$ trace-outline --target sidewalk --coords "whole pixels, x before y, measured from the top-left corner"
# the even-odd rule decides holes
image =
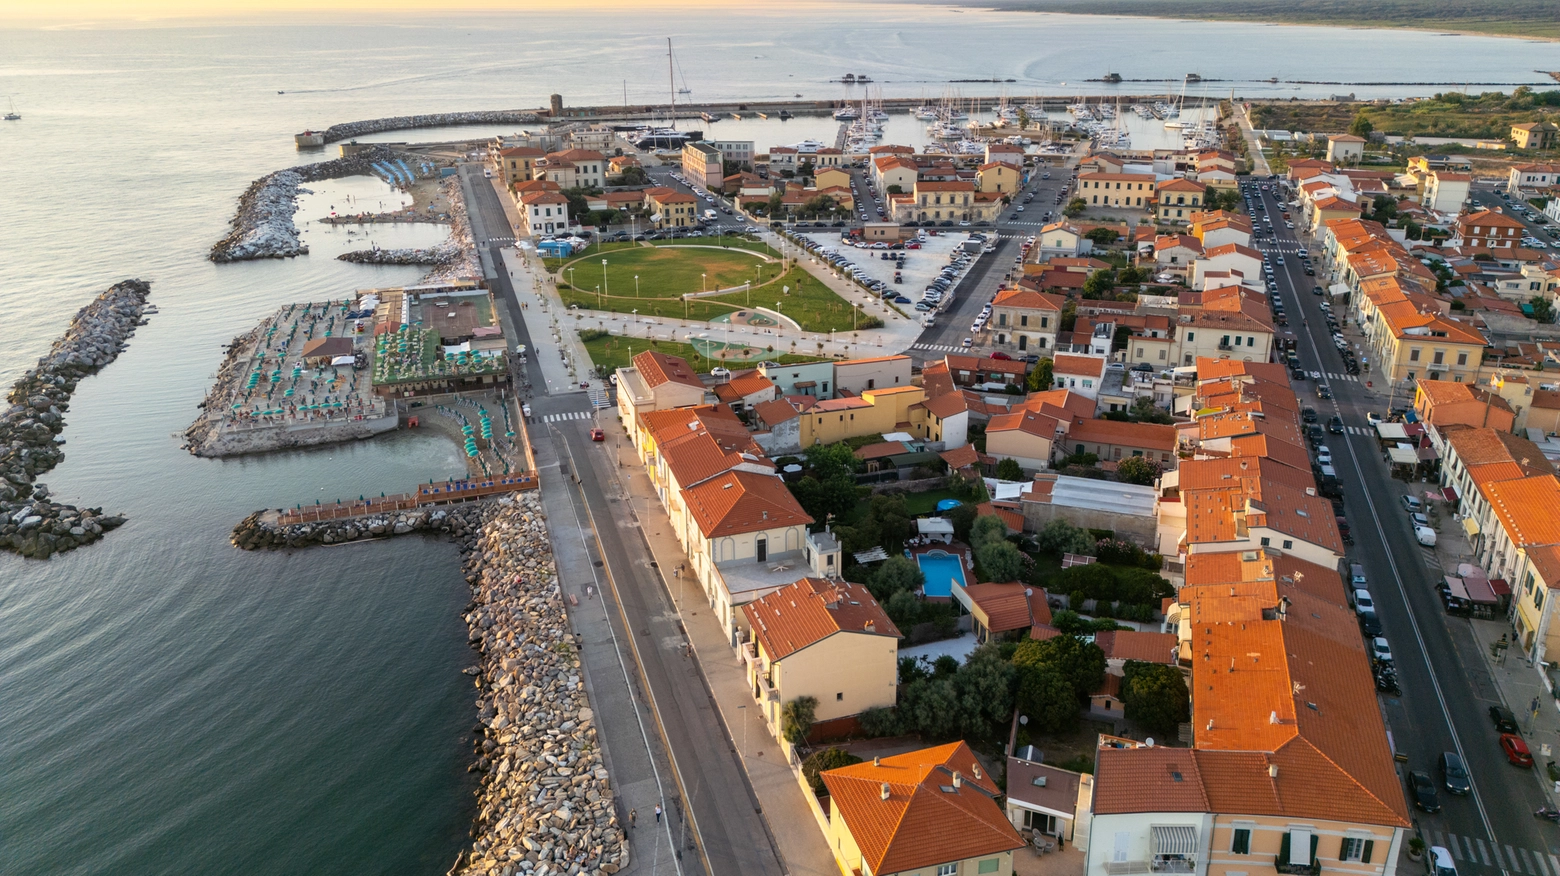
[[[590,361],[574,330],[560,330],[559,315],[562,311],[552,287],[550,275],[531,257],[522,254],[513,247],[506,247],[501,250],[503,264],[498,268],[508,272],[514,286],[516,298],[524,306],[520,314],[537,349],[528,351],[529,364],[540,369],[543,384],[538,386],[533,372],[531,393],[561,394],[580,391],[579,383],[590,380]],[[562,351],[563,355],[554,355],[554,349]]]
[[[741,761],[788,873],[794,876],[835,876],[838,871],[819,825],[806,802],[795,774],[786,762],[779,743],[769,735],[762,720],[755,715],[757,704],[750,695],[739,656],[730,646],[696,585],[673,579],[668,582],[702,670],[725,725],[741,756]],[[643,527],[643,533],[661,569],[675,569],[689,560],[672,534],[667,516],[642,470],[630,467],[619,470],[619,479],[626,482],[628,499]]]

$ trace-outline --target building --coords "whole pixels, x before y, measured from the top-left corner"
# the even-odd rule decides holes
[[[1509,403],[1498,395],[1473,384],[1440,380],[1427,380],[1416,383],[1413,406],[1420,422],[1435,426],[1444,431],[1450,426],[1460,425],[1476,428],[1488,428],[1510,433],[1515,423],[1516,415]]]
[[[842,873],[965,876],[1012,876],[1013,852],[1026,845],[995,801],[1001,792],[963,741],[882,758],[820,773],[830,798],[827,840]]]
[[[1511,583],[1514,606],[1512,620],[1519,646],[1536,663],[1546,661],[1552,647],[1560,646],[1560,631],[1550,622],[1554,611],[1549,588],[1560,588],[1560,568],[1553,563],[1560,554],[1560,517],[1553,512],[1560,504],[1560,479],[1551,474],[1494,482],[1485,488],[1496,522],[1484,564],[1491,576]]]
[[[1326,161],[1335,164],[1357,164],[1363,157],[1366,138],[1350,134],[1329,136]]]
[[[1084,236],[1080,228],[1067,221],[1057,221],[1044,226],[1038,236],[1037,246],[1032,248],[1030,258],[1034,261],[1043,261],[1055,257],[1067,257],[1074,258],[1088,256],[1093,250],[1093,242]]]
[[[607,172],[607,159],[601,152],[585,149],[570,149],[564,151],[549,153],[533,163],[533,178],[556,183],[563,189],[578,188],[599,188],[604,186]]]
[[[1035,350],[1049,350],[1055,347],[1056,336],[1065,299],[1058,295],[1044,293],[1021,288],[1000,291],[993,301],[992,317],[989,322],[991,333],[991,346],[996,349],[1011,352],[1027,352]]]
[[[1169,425],[1080,418],[1067,425],[1067,432],[1061,442],[1064,452],[1070,455],[1092,453],[1100,460],[1118,462],[1126,458],[1139,457],[1158,463],[1167,470],[1175,467],[1177,439],[1176,427]]]
[[[1469,196],[1473,177],[1468,173],[1449,171],[1431,171],[1424,179],[1420,202],[1423,206],[1432,211],[1449,215],[1456,215],[1460,213]]]
[[[645,204],[651,215],[651,219],[660,227],[682,228],[697,225],[697,199],[692,195],[670,187],[655,187],[644,191]]]
[[[694,406],[705,403],[707,392],[703,383],[686,360],[654,351],[644,351],[633,356],[631,366],[616,370],[619,416],[627,426],[631,426],[643,412]],[[631,436],[636,432],[629,428]]]
[[[1127,208],[1146,211],[1153,210],[1157,178],[1154,174],[1094,172],[1079,174],[1077,194],[1091,207]]]
[[[1455,382],[1467,382],[1473,379],[1480,365],[1487,342],[1483,335],[1470,326],[1439,314],[1420,312],[1411,301],[1401,300],[1375,307],[1375,320],[1366,325],[1367,341],[1374,359],[1385,378],[1390,381],[1425,379],[1432,380],[1449,379]]]
[[[1205,184],[1181,178],[1177,178],[1157,183],[1155,190],[1155,211],[1157,221],[1162,224],[1187,224],[1192,213],[1201,211],[1207,188]]]
[[[1550,122],[1516,124],[1512,126],[1508,136],[1518,148],[1540,150],[1554,147],[1560,140],[1560,127]]]
[[[1032,410],[1022,409],[1007,413],[991,416],[986,427],[986,453],[995,460],[1014,459],[1026,472],[1049,469],[1056,443],[1064,435],[1065,423],[1055,415]]]
[[[1560,184],[1560,164],[1523,164],[1514,166],[1508,172],[1507,189],[1513,192],[1543,190]]]
[[[1487,209],[1459,216],[1457,220],[1458,240],[1454,241],[1457,245],[1495,249],[1515,247],[1526,233],[1523,223],[1507,215]]]
[[[1102,355],[1082,355],[1069,353],[1056,355],[1053,359],[1053,386],[1057,389],[1066,389],[1092,400],[1096,399],[1103,384],[1103,378],[1108,362],[1107,357]]]
[[[731,407],[734,412],[741,412],[751,410],[761,403],[776,400],[778,396],[776,386],[756,368],[731,374],[729,379],[714,386],[712,390],[719,401]]]
[[[752,170],[755,154],[754,141],[712,140],[707,142],[720,152],[723,161],[733,162],[745,169]]]
[[[1006,811],[1010,822],[1015,829],[1032,831],[1038,834],[1057,838],[1065,842],[1073,840],[1079,801],[1092,795],[1092,776],[1047,765],[1038,761],[1040,754],[1031,746],[1022,746],[1016,755],[1007,757],[1007,786]]]
[[[899,431],[924,431],[925,408],[921,405],[926,399],[924,388],[907,384],[902,386],[863,390],[860,395],[821,401],[809,407],[799,420],[800,449],[830,444],[856,437]]]
[[[534,179],[535,163],[546,155],[545,150],[535,147],[517,146],[497,150],[497,162],[506,185],[511,187],[516,183]]]
[[[709,190],[715,190],[720,188],[725,177],[722,153],[711,144],[701,141],[689,141],[684,144],[681,154],[681,165],[683,174],[692,182]]]
[[[1037,625],[1050,625],[1051,613],[1045,590],[1018,582],[963,584],[955,582],[952,588],[952,598],[970,612],[972,633],[979,644],[1004,638],[1020,637]],[[1023,529],[1023,517],[1015,512],[1006,511],[1014,520],[1008,525],[1011,531],[1017,532]]]
[[[872,708],[895,706],[898,669],[897,644],[901,634],[864,585],[833,579],[807,577],[742,606],[753,639],[743,647],[748,682],[771,735],[782,738],[781,706],[800,697],[811,696],[817,701],[814,719],[817,730]]]
[[[827,167],[816,170],[813,177],[813,188],[822,191],[832,188],[840,188],[848,191],[852,183],[851,174],[846,170],[839,167]]]
[[[898,222],[952,221],[957,222],[990,221],[1001,209],[1000,199],[977,192],[976,183],[972,180],[935,181],[922,178],[915,182],[908,197],[901,196],[890,200],[893,211],[892,220]]]
[[[570,225],[568,213],[568,199],[559,193],[551,191],[529,191],[519,195],[520,207],[525,223],[525,233],[532,237],[566,231]]]
[[[783,365],[775,362],[767,362],[758,364],[758,371],[776,386],[778,395],[782,397],[800,395],[824,399],[833,398],[834,363],[829,361],[811,363]]]
[[[872,163],[873,180],[880,195],[886,197],[892,194],[902,194],[912,190],[918,178],[918,163],[906,156],[891,154],[875,157]]]
[[[1004,161],[988,161],[977,169],[977,184],[981,192],[1010,195],[1022,185],[1022,174],[1018,167]]]
[[[861,394],[868,390],[911,386],[911,358],[904,355],[887,356],[838,361],[833,363],[834,369],[835,394],[841,397]]]

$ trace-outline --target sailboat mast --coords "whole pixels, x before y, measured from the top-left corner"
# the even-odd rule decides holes
[[[670,125],[673,130],[676,125],[675,106],[675,99],[676,91],[673,67],[672,40],[668,37],[668,59],[669,81],[669,90],[671,98],[671,116]]]

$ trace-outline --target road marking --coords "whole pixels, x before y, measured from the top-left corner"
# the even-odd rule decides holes
[[[551,423],[572,420],[587,419],[592,416],[591,412],[585,411],[571,412],[545,415],[542,422]]]
[[[1488,867],[1491,863],[1484,840],[1481,838],[1476,838],[1475,840],[1482,863]]]
[[[1461,860],[1456,834],[1450,834],[1445,837],[1438,831],[1432,830],[1431,835],[1432,845],[1444,845],[1449,848],[1451,854],[1455,860]]]
[[[1524,848],[1520,850],[1523,857],[1524,864],[1530,872],[1537,874],[1537,876],[1550,876],[1543,866],[1537,853],[1530,853],[1529,849]]]
[[[1521,866],[1529,873],[1533,873],[1532,866],[1528,858],[1528,853],[1526,849],[1519,849]],[[1518,860],[1518,852],[1511,852],[1511,846],[1507,847],[1515,864]]]
[[[1555,855],[1551,854],[1547,855],[1549,862],[1556,874],[1560,874],[1560,858],[1557,858]]]

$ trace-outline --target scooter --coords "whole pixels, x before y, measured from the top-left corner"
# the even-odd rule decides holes
[[[1556,823],[1560,823],[1560,809],[1547,805],[1533,812],[1535,817],[1541,817]]]

